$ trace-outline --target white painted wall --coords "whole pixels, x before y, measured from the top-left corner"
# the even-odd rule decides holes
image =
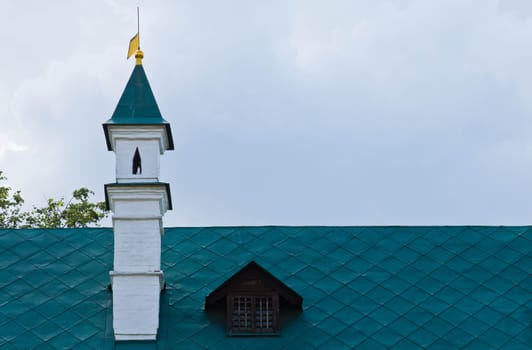
[[[113,219],[114,233],[114,267],[115,271],[124,272],[151,272],[160,270],[161,256],[161,234],[160,219],[154,219],[132,220],[130,219]]]
[[[167,135],[164,126],[130,126],[117,125],[107,127],[112,148],[116,156],[116,184],[106,185],[106,192],[110,208],[113,212],[114,252],[114,271],[110,272],[113,294],[113,327],[116,340],[156,340],[159,317],[160,292],[164,284],[163,273],[160,269],[161,263],[161,236],[163,232],[162,218],[169,207],[169,200],[166,186],[158,183],[160,165],[159,161],[160,157],[168,147]],[[133,159],[137,146],[141,157],[142,173],[136,175],[132,174]]]
[[[164,125],[120,125],[109,125],[107,128],[112,150],[115,152],[116,160],[116,180],[118,183],[145,182],[157,182],[159,177],[160,163],[160,157],[169,146],[169,141],[167,137],[166,129]],[[138,147],[142,162],[142,174],[133,174],[132,169],[134,153]]]
[[[162,279],[162,272],[156,273],[151,273],[125,274],[112,271],[110,274],[113,288],[113,324],[115,340],[155,340],[157,336],[159,317],[159,312],[160,292],[163,284]]]
[[[117,139],[115,144],[116,162],[116,176],[117,182],[157,182],[159,177],[160,162],[159,141],[158,139],[137,140],[121,139]],[[137,147],[141,158],[142,169],[142,173],[133,174],[133,160]]]

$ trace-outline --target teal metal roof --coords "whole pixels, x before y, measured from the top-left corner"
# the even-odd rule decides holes
[[[112,262],[113,237],[110,229],[0,230],[0,348],[5,349],[60,349],[74,347],[84,349],[175,349],[383,349],[387,348],[400,349],[531,349],[532,340],[532,227],[494,227],[459,226],[455,227],[240,227],[166,228],[163,240],[163,266],[168,289],[162,294],[160,327],[157,342],[140,343],[114,343],[112,336],[111,292],[107,288]],[[203,311],[205,296],[253,259],[303,297],[303,313],[281,322],[281,336],[264,338],[226,337],[224,323],[216,316]]]
[[[128,81],[112,117],[103,124],[108,149],[111,150],[111,146],[108,133],[108,127],[111,125],[164,125],[169,144],[168,149],[173,151],[174,147],[170,125],[162,116],[142,65],[138,63],[135,67]]]
[[[168,123],[162,116],[160,112],[146,75],[142,65],[136,65],[129,79],[111,119],[106,123],[121,124],[163,124]]]

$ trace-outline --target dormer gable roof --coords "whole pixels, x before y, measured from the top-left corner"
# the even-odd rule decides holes
[[[219,302],[224,301],[228,294],[236,292],[255,292],[274,293],[279,295],[284,305],[287,305],[294,309],[301,310],[303,299],[299,294],[285,284],[264,268],[254,261],[251,261],[228,279],[206,297],[205,304],[205,309],[208,310],[217,306]]]

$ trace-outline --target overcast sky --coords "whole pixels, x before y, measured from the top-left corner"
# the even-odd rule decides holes
[[[176,149],[162,156],[161,181],[170,182],[174,209],[165,215],[166,226],[231,225],[351,225],[532,224],[532,0],[515,0],[213,1],[0,1],[1,64],[0,69],[0,166],[13,188],[20,189],[29,204],[43,204],[48,197],[68,196],[75,187],[86,186],[96,191],[96,200],[103,200],[103,184],[114,181],[114,154],[107,151],[101,124],[111,116],[133,68],[134,60],[125,61],[128,43],[136,31],[136,4],[141,6],[141,45],[145,53],[144,66],[163,116],[171,123]]]

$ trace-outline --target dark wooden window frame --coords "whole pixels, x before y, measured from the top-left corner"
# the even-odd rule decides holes
[[[268,334],[275,335],[279,334],[280,329],[279,324],[279,296],[274,293],[246,292],[241,291],[239,292],[232,293],[227,296],[227,333],[230,335],[249,335]],[[235,303],[236,298],[242,299],[249,298],[250,304],[248,326],[240,327],[239,325],[235,325],[235,321],[240,324],[242,323],[242,318],[238,318],[235,314],[238,314],[235,309],[236,305],[241,303]],[[259,309],[258,311],[257,301],[264,298],[271,298],[271,305],[269,305],[269,311],[271,311],[271,328],[260,324],[263,322],[267,322],[267,320],[262,321],[256,318],[261,316]],[[241,315],[246,313],[241,311],[240,314]],[[264,311],[268,314],[267,310]]]

